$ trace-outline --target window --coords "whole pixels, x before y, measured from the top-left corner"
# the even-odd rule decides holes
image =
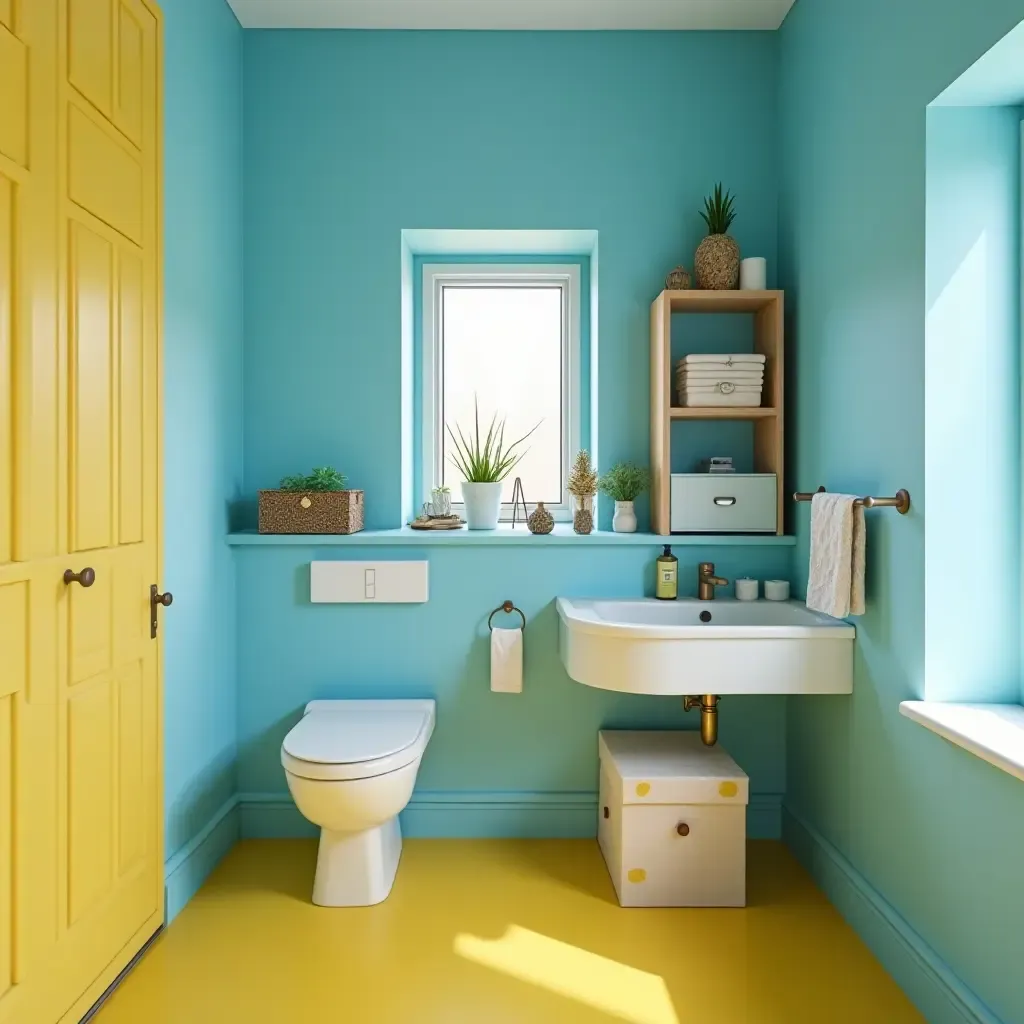
[[[527,453],[504,484],[502,519],[511,519],[514,478],[520,475],[528,502],[544,501],[556,518],[570,518],[567,481],[571,457],[580,445],[580,268],[576,265],[529,264],[423,265],[422,432],[422,478],[426,498],[433,487],[449,486],[455,506],[461,506],[460,473],[451,460],[452,442],[446,426],[460,428],[465,436],[475,429],[474,402],[478,403],[481,435],[485,435],[494,415],[505,419],[506,446],[536,428],[520,449]]]

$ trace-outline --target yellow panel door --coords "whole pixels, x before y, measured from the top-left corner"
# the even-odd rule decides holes
[[[0,0],[0,1024],[77,1022],[161,924],[163,916],[160,640],[151,636],[150,586],[160,580],[160,130],[160,17],[152,0]]]

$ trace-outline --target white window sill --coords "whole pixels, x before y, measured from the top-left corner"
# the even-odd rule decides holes
[[[905,701],[900,704],[900,713],[937,734],[1019,779],[1024,780],[1024,706],[1013,704],[964,704],[927,701]]]

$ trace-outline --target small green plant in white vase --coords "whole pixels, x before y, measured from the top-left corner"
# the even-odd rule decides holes
[[[505,420],[494,413],[485,437],[481,437],[478,403],[474,400],[474,430],[467,439],[460,426],[445,425],[453,445],[451,460],[464,477],[461,487],[465,504],[467,525],[470,530],[495,530],[500,516],[502,487],[504,481],[527,453],[521,446],[530,437],[540,424],[535,425],[527,434],[506,446],[505,441]]]
[[[646,468],[630,463],[619,462],[600,478],[599,485],[600,491],[615,502],[615,509],[612,526],[615,532],[628,533],[636,532],[637,526],[634,503],[636,498],[649,488],[650,473]]]

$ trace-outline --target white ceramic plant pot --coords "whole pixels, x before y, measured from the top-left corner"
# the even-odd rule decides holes
[[[493,530],[497,528],[501,506],[502,482],[485,483],[463,481],[461,486],[465,507],[467,525],[469,530]]]
[[[613,531],[619,533],[634,533],[637,529],[637,521],[633,501],[615,501],[614,506],[614,514],[612,524]]]

